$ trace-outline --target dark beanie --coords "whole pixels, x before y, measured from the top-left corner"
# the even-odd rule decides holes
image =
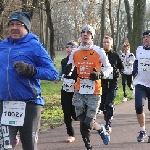
[[[75,43],[72,41],[70,41],[66,43],[66,47],[68,45],[74,46],[72,47],[75,47]]]
[[[143,37],[145,35],[149,35],[150,37],[150,30],[146,30],[148,31],[143,32]]]
[[[16,12],[12,14],[11,14],[9,18],[8,17],[8,22],[13,21],[19,21],[24,24],[24,25],[28,31],[29,32],[31,28],[31,18],[29,13],[27,12]]]

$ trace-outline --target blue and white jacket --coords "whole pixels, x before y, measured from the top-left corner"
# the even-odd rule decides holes
[[[43,46],[39,41],[38,37],[32,33],[30,33],[17,40],[11,39],[13,38],[8,38],[0,42],[0,101],[26,101],[24,102],[32,101],[37,104],[44,105],[44,101],[42,96],[41,95],[40,79],[41,80],[48,80],[53,81],[59,78],[59,76],[57,72],[53,62],[48,54],[46,50]],[[23,75],[19,74],[13,66],[14,62],[16,62],[17,61],[22,61],[26,63],[31,64],[34,66],[37,72],[34,76],[30,77]]]

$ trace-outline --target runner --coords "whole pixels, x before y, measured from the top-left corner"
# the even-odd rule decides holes
[[[81,32],[81,41],[80,45],[77,49],[73,50],[69,58],[67,65],[64,70],[65,75],[69,75],[70,72],[73,67],[76,67],[78,76],[77,81],[75,84],[75,89],[73,103],[76,109],[76,116],[79,117],[80,121],[80,131],[87,150],[92,150],[92,146],[90,140],[90,130],[93,129],[97,130],[99,135],[100,135],[105,145],[109,143],[110,139],[109,135],[106,131],[104,125],[99,125],[96,121],[96,115],[101,99],[101,79],[103,75],[109,75],[109,73],[113,71],[107,57],[104,51],[102,50],[97,46],[93,45],[93,40],[95,32],[95,31],[90,25],[86,25],[82,27]],[[105,69],[102,73],[101,69],[101,63],[103,63],[105,68]]]
[[[145,142],[143,141],[147,140],[146,127],[145,118],[145,114],[143,110],[143,107],[145,103],[145,100],[148,99],[148,109],[150,112],[150,60],[150,30],[143,32],[143,38],[142,38],[144,46],[139,46],[136,51],[136,59],[134,63],[133,70],[133,74],[135,77],[133,83],[135,87],[135,107],[137,119],[140,127],[140,132],[138,138],[137,136],[137,141],[140,142]],[[147,141],[150,142],[150,139]]]

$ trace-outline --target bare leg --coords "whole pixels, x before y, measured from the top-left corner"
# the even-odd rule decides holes
[[[135,114],[137,115],[137,119],[140,125],[140,127],[146,126],[145,125],[145,113],[144,112],[141,114]]]

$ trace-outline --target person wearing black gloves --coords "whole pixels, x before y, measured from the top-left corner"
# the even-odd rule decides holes
[[[37,150],[38,133],[40,126],[40,122],[42,107],[44,104],[44,100],[41,94],[40,80],[47,80],[54,81],[58,79],[59,77],[53,62],[48,54],[48,53],[40,42],[38,37],[30,31],[31,27],[31,20],[29,12],[14,12],[8,19],[8,29],[9,37],[0,42],[0,84],[0,116],[1,120],[0,125],[0,149],[7,150],[13,150],[16,143],[14,142],[18,131],[22,145],[22,150]]]
[[[113,43],[113,39],[109,36],[105,36],[103,40],[103,49],[104,49],[110,63],[113,69],[113,72],[108,76],[110,77],[106,78],[105,75],[102,80],[102,92],[101,103],[99,108],[102,112],[103,111],[104,116],[104,120],[106,121],[105,127],[108,132],[111,132],[111,123],[113,118],[114,110],[114,101],[115,99],[118,86],[117,85],[117,79],[119,76],[119,72],[123,72],[122,71],[124,68],[120,58],[118,54],[112,50]]]
[[[34,66],[31,64],[26,63],[22,61],[18,61],[20,62],[14,62],[14,65],[13,65],[17,72],[20,74],[27,76],[32,76],[36,74],[37,72]]]
[[[146,30],[148,31],[143,32],[143,39],[142,37],[143,42],[143,46],[138,46],[136,52],[136,59],[133,66],[133,73],[132,71],[134,78],[133,83],[135,87],[135,106],[136,114],[140,130],[139,134],[137,137],[137,141],[139,142],[143,142],[147,140],[146,125],[145,118],[145,114],[143,108],[145,104],[145,100],[148,100],[148,109],[150,112],[150,60],[150,30]],[[148,143],[150,143],[150,137],[149,135]]]
[[[75,84],[75,90],[73,98],[73,105],[75,106],[76,116],[79,117],[80,123],[80,132],[81,134],[87,150],[92,150],[92,146],[90,140],[90,131],[91,129],[95,129],[98,133],[103,141],[103,142],[106,146],[108,144],[110,140],[110,136],[109,135],[106,131],[104,126],[97,123],[96,120],[96,113],[97,113],[101,98],[101,77],[104,75],[108,76],[107,75],[112,72],[112,69],[107,57],[104,51],[100,47],[93,45],[93,40],[95,32],[95,30],[89,25],[84,25],[81,30],[81,38],[82,40],[79,47],[72,51],[64,73],[67,75],[69,75],[72,69],[75,67],[77,68],[77,81]],[[105,69],[102,74],[101,72],[101,63],[105,64],[104,65]]]

